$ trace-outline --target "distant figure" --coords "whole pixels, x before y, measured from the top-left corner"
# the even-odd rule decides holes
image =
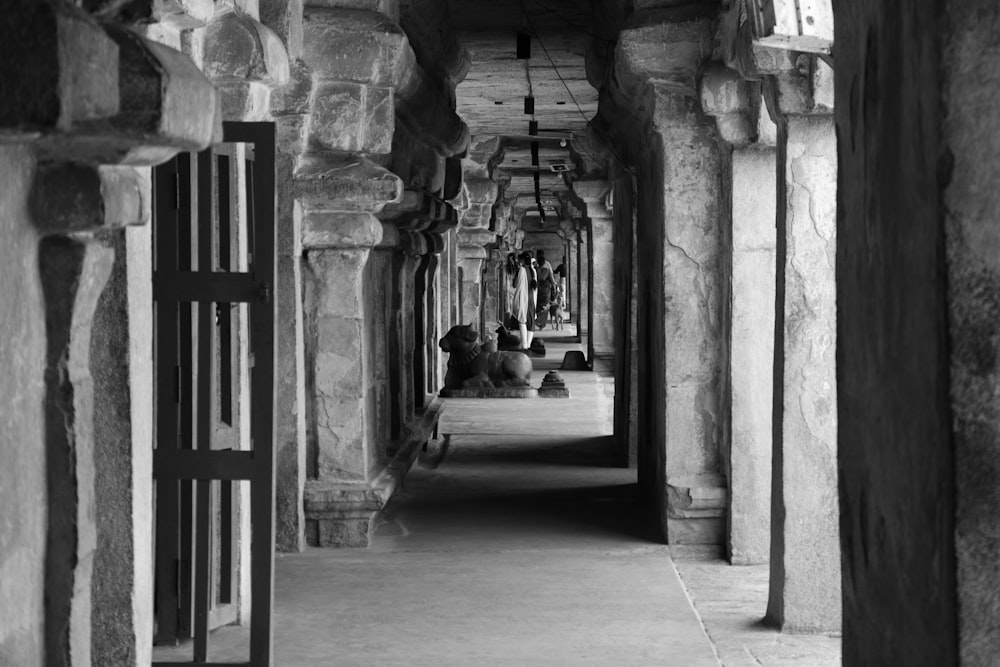
[[[556,330],[561,330],[564,319],[565,296],[561,287],[557,286],[549,307],[549,313],[552,323],[552,328]]]
[[[530,347],[532,334],[534,327],[534,308],[531,300],[530,253],[523,253],[519,257],[519,263],[513,279],[513,294],[511,306],[511,311],[513,318],[517,323],[520,339],[525,348]]]
[[[536,310],[537,320],[537,328],[542,329],[546,326],[549,313],[549,308],[553,293],[558,286],[555,280],[551,265],[545,258],[543,249],[536,252],[538,265],[537,276],[538,285]]]
[[[566,267],[566,256],[564,255],[561,262],[554,271],[558,284],[563,296],[562,311],[563,318],[565,318],[565,310],[567,303],[566,299],[567,289],[567,283],[568,271]]]

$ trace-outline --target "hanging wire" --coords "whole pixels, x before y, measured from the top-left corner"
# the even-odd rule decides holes
[[[615,149],[613,144],[600,132],[587,116],[556,65],[537,30],[528,19],[527,14],[523,14],[533,34],[541,47],[551,68],[566,90],[583,120],[602,141],[622,166],[631,172],[632,168],[628,164]],[[599,163],[603,161],[582,145],[577,146],[592,159]],[[523,9],[523,0],[521,4]]]

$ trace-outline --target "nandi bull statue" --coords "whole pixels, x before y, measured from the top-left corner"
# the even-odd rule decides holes
[[[492,387],[529,387],[532,362],[525,353],[513,351],[484,351],[479,340],[479,333],[470,325],[454,325],[439,342],[440,348],[445,352],[450,353],[444,385],[444,389],[454,389]]]

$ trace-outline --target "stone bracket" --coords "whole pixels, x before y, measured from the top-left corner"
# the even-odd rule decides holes
[[[41,158],[92,164],[155,165],[182,151],[195,151],[221,140],[221,112],[217,92],[205,76],[186,55],[116,25],[102,26],[66,3],[39,1],[19,19],[11,17],[5,24],[20,33],[37,32],[32,39],[52,42],[52,54],[38,59],[32,66],[13,69],[5,75],[5,94],[0,97],[0,134],[17,141],[35,141]],[[17,43],[18,37],[0,29],[0,39]]]

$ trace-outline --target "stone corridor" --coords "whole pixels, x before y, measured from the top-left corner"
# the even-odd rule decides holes
[[[241,667],[379,662],[576,662],[819,666],[994,667],[1000,648],[1000,223],[1000,4],[993,0],[6,0],[0,22],[0,667],[161,667],[241,650]],[[553,297],[575,327],[531,347],[529,302]],[[501,402],[466,398],[558,390],[542,376],[573,351],[569,398]],[[522,342],[488,340],[500,323],[524,333]],[[533,356],[491,357],[492,343],[518,353],[527,344]]]
[[[655,525],[642,510],[633,473],[617,461],[611,436],[612,400],[610,378],[584,371],[562,371],[571,392],[571,399],[482,401],[474,399],[447,399],[438,438],[429,444],[382,515],[370,547],[364,550],[308,549],[300,554],[282,554],[276,563],[275,662],[284,667],[316,666],[623,665],[830,667],[840,664],[838,639],[819,636],[784,636],[759,623],[767,599],[766,572],[743,576],[748,571],[681,550],[675,567],[670,547],[657,543]],[[212,659],[247,659],[247,629],[229,626],[212,633]],[[555,332],[545,335],[549,355],[535,364],[540,373],[558,367],[565,351],[581,347]],[[156,650],[157,659],[182,658],[191,647]],[[710,597],[727,599],[724,611]]]

